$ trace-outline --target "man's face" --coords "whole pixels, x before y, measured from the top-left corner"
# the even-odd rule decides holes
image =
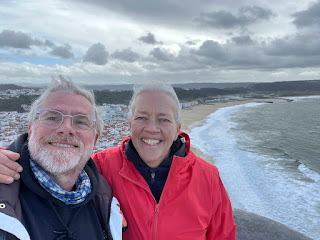
[[[174,117],[175,111],[175,106],[174,101],[170,95],[160,91],[148,91],[142,93],[137,97],[133,114],[131,121],[130,119],[131,136],[133,144],[142,160],[150,167],[154,168],[158,167],[161,163],[169,154],[172,143],[177,139],[180,129],[180,124],[177,124]]]
[[[49,129],[41,125],[39,118],[29,125],[29,148],[31,156],[42,168],[53,175],[59,175],[69,173],[83,168],[93,151],[94,146],[97,140],[98,136],[95,132],[94,127],[87,132],[75,132],[72,127],[72,119],[69,117],[65,117],[61,126],[56,129]],[[40,110],[46,109],[57,110],[64,114],[69,115],[84,114],[93,117],[93,108],[89,101],[84,96],[63,92],[52,92],[42,105]]]

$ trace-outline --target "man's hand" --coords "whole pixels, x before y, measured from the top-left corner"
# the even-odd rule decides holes
[[[20,159],[20,154],[7,150],[0,150],[0,183],[10,184],[11,183],[15,180],[19,180],[20,176],[19,172],[22,172],[22,166],[17,163],[16,160]]]

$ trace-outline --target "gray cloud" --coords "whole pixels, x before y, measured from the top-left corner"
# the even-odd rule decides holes
[[[186,45],[190,45],[191,46],[196,45],[196,43],[190,40],[185,42]]]
[[[225,50],[223,46],[217,42],[210,40],[208,40],[204,42],[195,53],[200,56],[203,56],[209,58],[215,59],[216,61],[220,59],[224,59],[227,56]]]
[[[104,45],[100,43],[95,43],[97,44],[93,44],[87,51],[82,61],[89,62],[99,65],[105,65],[108,61],[109,54],[106,50]]]
[[[263,41],[259,42],[256,41],[249,36],[237,36],[230,39],[223,44],[210,40],[204,41],[202,45],[196,50],[189,50],[190,56],[185,55],[184,59],[188,58],[193,59],[196,65],[200,62],[205,65],[212,67],[224,67],[234,69],[254,69],[273,70],[281,68],[314,67],[320,65],[320,46],[318,43],[318,39],[320,39],[320,33],[310,33],[306,34],[299,34],[287,36],[268,42]]]
[[[274,15],[271,10],[256,6],[247,6],[239,9],[238,13],[239,14],[235,15],[230,12],[224,10],[211,12],[203,13],[198,17],[193,20],[200,26],[205,26],[215,28],[224,28],[228,29],[238,27],[244,27],[257,22],[264,20],[268,20]]]
[[[68,44],[63,45],[65,46],[56,46],[52,41],[48,40],[44,40],[44,41],[34,38],[31,37],[27,34],[22,32],[10,30],[3,30],[0,34],[0,47],[8,47],[18,49],[31,49],[32,46],[41,47],[45,49],[49,48],[50,49],[49,54],[66,59],[73,58],[74,56],[72,52],[72,47]]]
[[[273,40],[270,44],[266,49],[266,54],[276,56],[293,56],[302,57],[302,61],[304,61],[303,57],[310,56],[318,56],[319,60],[318,62],[320,63],[320,46],[319,41],[320,37],[320,33],[307,33],[303,34],[298,34],[290,36]]]
[[[55,56],[57,56],[65,59],[69,59],[74,57],[74,54],[72,52],[72,47],[68,44],[63,45],[65,46],[54,46],[52,47],[52,51],[49,53]]]
[[[121,51],[117,50],[112,54],[111,53],[111,57],[125,61],[129,62],[133,62],[137,61],[140,57],[139,54],[133,51],[129,48]]]
[[[153,57],[154,59],[162,61],[171,61],[174,57],[174,55],[168,51],[167,50],[158,48],[155,48],[151,51],[150,51],[149,55]]]
[[[149,32],[146,36],[142,36],[139,38],[137,39],[140,41],[147,44],[151,44],[153,45],[158,44],[162,44],[162,42],[158,41],[156,41],[155,36],[154,34],[150,33]]]
[[[30,37],[28,34],[22,32],[11,30],[3,30],[0,34],[0,47],[7,47],[23,49],[29,49],[33,46],[52,47],[56,46],[55,45],[54,43],[48,40],[42,41],[38,39]]]
[[[315,26],[319,28],[320,26],[320,1],[318,0],[318,1],[310,5],[308,9],[306,10],[297,12],[292,15],[294,18],[294,19],[293,23],[298,27],[302,27]]]
[[[119,0],[115,1],[111,0],[91,0],[89,4],[95,4],[100,8],[102,7],[112,11],[120,13],[125,15],[130,16],[139,21],[144,21],[148,20],[150,22],[170,23],[172,20],[181,23],[185,23],[185,19],[189,19],[197,13],[201,12],[204,5],[211,4],[206,0],[200,0],[196,1],[192,0],[164,0],[160,1],[140,0],[130,1],[132,0]],[[81,1],[88,4],[88,0],[72,0],[77,3],[77,2]]]
[[[242,36],[236,36],[231,38],[231,42],[235,43],[237,45],[250,45],[254,43],[254,42],[250,36],[248,35],[244,35]]]
[[[31,47],[29,46],[35,45],[35,41],[31,37],[24,33],[10,30],[3,30],[0,34],[0,47],[7,47],[18,48],[27,49]]]
[[[45,40],[43,43],[44,46],[50,47],[54,47],[55,45],[52,41],[48,40]]]

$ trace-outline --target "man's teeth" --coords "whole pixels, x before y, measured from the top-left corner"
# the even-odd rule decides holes
[[[159,143],[160,141],[161,140],[156,140],[146,139],[142,139],[144,143],[145,143],[149,145],[153,146]]]
[[[74,148],[77,146],[66,144],[56,143],[52,143],[50,144],[56,146],[61,147],[70,148]]]

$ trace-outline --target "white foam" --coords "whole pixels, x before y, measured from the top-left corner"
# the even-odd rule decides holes
[[[309,169],[303,164],[300,164],[298,168],[305,176],[311,179],[316,182],[319,182],[320,184],[320,175],[316,172]]]
[[[316,95],[312,96],[307,96],[293,97],[284,97],[282,98],[289,99],[293,100],[298,101],[306,99],[316,99],[320,98],[320,96]]]

